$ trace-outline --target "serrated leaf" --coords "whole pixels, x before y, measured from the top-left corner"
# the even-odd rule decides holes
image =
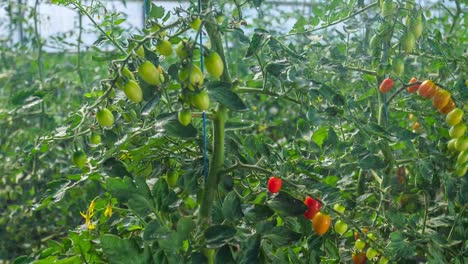
[[[242,209],[241,208],[241,202],[239,198],[236,193],[236,192],[232,191],[231,192],[227,194],[224,200],[222,208],[222,212],[224,217],[227,221],[235,220],[240,218],[243,217]]]
[[[217,83],[220,85],[216,86],[212,85],[210,86],[208,91],[211,97],[212,97],[221,104],[234,111],[243,111],[248,110],[247,106],[245,104],[239,96],[235,93],[230,90],[228,86],[221,83]]]
[[[207,245],[211,248],[215,248],[220,247],[227,243],[232,239],[233,239],[235,234],[236,234],[236,229],[230,226],[224,225],[214,225],[206,229],[204,233]]]
[[[279,213],[286,216],[298,216],[303,215],[303,214],[307,209],[308,208],[304,205],[303,201],[296,199],[285,192],[280,192],[277,194],[271,199],[267,202],[267,204],[270,208]]]

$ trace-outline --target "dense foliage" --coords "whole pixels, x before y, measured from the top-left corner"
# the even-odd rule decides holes
[[[148,5],[145,30],[123,28],[124,15],[107,11],[99,1],[54,0],[52,4],[70,8],[91,21],[100,35],[91,48],[82,47],[82,25],[70,34],[77,37],[77,43],[70,45],[64,36],[53,40],[69,47],[58,53],[48,53],[43,49],[48,43],[38,33],[37,5],[22,10],[32,22],[22,21],[25,34],[19,43],[7,37],[0,45],[0,156],[1,186],[0,237],[0,258],[17,263],[366,263],[463,263],[467,258],[468,151],[467,118],[468,108],[466,6],[460,1],[418,4],[413,1],[326,1],[313,5],[311,15],[289,14],[261,1],[201,1],[200,12],[195,1],[186,9],[167,10],[155,3]],[[13,24],[18,6],[3,3]],[[286,31],[277,24],[294,19],[293,27]],[[252,10],[257,10],[259,17],[252,18]]]

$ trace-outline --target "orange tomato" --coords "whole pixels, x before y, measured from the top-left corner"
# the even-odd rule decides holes
[[[447,91],[443,89],[438,89],[435,94],[433,98],[433,106],[438,109],[441,109],[445,107],[449,102],[451,98],[451,94]]]
[[[366,263],[367,259],[366,254],[363,252],[357,254],[353,253],[352,255],[352,259],[354,264],[362,264]]]
[[[380,92],[384,94],[391,90],[392,89],[394,85],[394,81],[390,78],[387,78],[383,80],[379,87]]]
[[[319,235],[323,235],[324,234],[329,230],[331,223],[331,218],[329,215],[318,212],[314,217],[312,220],[313,226],[314,231]]]
[[[447,114],[453,110],[456,106],[453,100],[451,99],[453,98],[449,98],[449,100],[445,107],[441,108],[439,108],[439,112],[442,114]]]
[[[413,132],[418,131],[420,127],[420,123],[419,122],[415,122],[412,126]]]
[[[418,92],[421,97],[428,99],[432,98],[436,92],[436,86],[434,82],[430,80],[425,80],[419,87],[419,88]]]
[[[410,93],[414,93],[419,90],[420,84],[416,84],[408,87],[407,86],[407,91]],[[410,84],[412,83],[417,82],[417,78],[416,77],[412,77],[409,82]]]

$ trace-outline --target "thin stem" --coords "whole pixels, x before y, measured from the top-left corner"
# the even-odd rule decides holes
[[[236,89],[235,87],[235,92],[240,93],[246,93],[259,94],[263,94],[271,96],[280,98],[299,104],[303,104],[303,103],[296,99],[290,97],[284,94],[280,94],[264,90],[264,89],[253,88],[249,87],[237,87]]]
[[[352,18],[357,15],[364,12],[369,9],[377,5],[378,5],[378,1],[377,1],[359,10],[354,13],[350,14],[347,16],[343,18],[333,22],[314,29],[308,30],[301,32],[292,33],[282,36],[282,38],[287,37],[294,35],[304,34],[311,33],[317,31],[336,25],[345,21]]]

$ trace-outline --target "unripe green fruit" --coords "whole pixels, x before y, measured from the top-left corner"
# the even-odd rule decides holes
[[[467,128],[465,124],[461,122],[460,123],[450,128],[449,133],[449,134],[451,138],[457,138],[462,137],[465,133]]]
[[[463,177],[466,173],[468,169],[468,164],[463,164],[465,165],[460,165],[456,168],[455,175],[459,177]]]
[[[423,25],[422,16],[423,15],[419,14],[415,17],[410,19],[408,23],[408,29],[413,33],[416,38],[418,38],[422,35],[423,29]]]
[[[392,69],[396,76],[401,75],[404,71],[404,62],[403,58],[399,57],[398,57],[394,59],[393,58],[392,65]]]
[[[161,40],[156,46],[157,51],[162,55],[166,56],[166,57],[171,55],[173,51],[172,46],[172,44],[167,40]]]
[[[193,65],[191,70],[189,80],[190,78],[190,83],[189,88],[192,90],[194,90],[194,88],[199,88],[203,85],[204,79],[204,78],[203,74],[201,70],[197,65]]]
[[[97,121],[101,126],[106,127],[110,127],[113,125],[114,121],[114,117],[112,113],[109,109],[105,108],[104,108],[97,112],[96,117]]]
[[[457,158],[457,164],[463,165],[464,164],[468,162],[468,150],[467,150],[460,152]]]
[[[95,145],[97,145],[101,143],[101,136],[98,134],[93,133],[90,138],[90,142]]]
[[[463,110],[459,109],[460,108],[455,108],[447,114],[446,119],[446,121],[449,125],[454,126],[455,126],[461,122],[463,118],[464,114]]]
[[[208,110],[210,105],[210,100],[208,94],[205,92],[207,91],[202,91],[198,93],[193,95],[191,99],[192,105],[198,109],[202,110]]]
[[[143,93],[139,85],[136,81],[132,80],[128,81],[123,90],[128,99],[133,102],[138,103],[142,101],[143,97]]]
[[[340,220],[339,220],[335,223],[334,227],[335,231],[339,234],[342,235],[347,231],[348,227],[348,225],[344,222]]]
[[[208,73],[214,77],[215,79],[219,79],[219,78],[222,74],[224,70],[224,65],[221,56],[216,52],[211,52],[211,53],[204,57],[204,64],[206,69]]]
[[[180,111],[179,110],[178,117],[178,121],[184,126],[186,126],[190,124],[192,119],[192,115],[190,109],[184,109]]]
[[[360,239],[357,239],[355,242],[355,248],[359,250],[363,250],[365,248],[366,244],[365,242]]]
[[[198,18],[197,16],[197,18],[193,20],[190,24],[190,27],[196,31],[198,31],[200,28],[202,21],[199,16]]]
[[[385,0],[382,5],[381,7],[381,11],[382,17],[386,17],[392,15],[394,15],[393,14],[395,10],[395,5],[392,0]]]
[[[369,248],[368,248],[366,252],[366,256],[368,259],[372,259],[378,255],[378,252],[374,249],[371,247]]]
[[[160,84],[160,81],[159,72],[155,66],[150,62],[146,61],[140,65],[138,69],[138,72],[141,78],[147,83],[152,85],[156,85]]]
[[[456,150],[462,152],[460,151],[464,151],[468,149],[468,137],[460,137],[458,138],[457,138],[454,145]]]
[[[189,48],[188,46],[189,44],[183,41],[180,41],[177,46],[176,49],[176,54],[180,59],[184,59],[188,56],[189,52]]]
[[[138,56],[142,58],[145,58],[145,51],[143,45],[142,45],[138,47],[136,51],[135,51]]]
[[[407,52],[411,52],[415,48],[416,42],[416,38],[412,32],[408,31],[403,36],[401,40],[401,49]]]
[[[76,150],[73,154],[72,159],[73,164],[80,168],[84,167],[86,163],[87,159],[87,155],[81,150],[77,151]]]

